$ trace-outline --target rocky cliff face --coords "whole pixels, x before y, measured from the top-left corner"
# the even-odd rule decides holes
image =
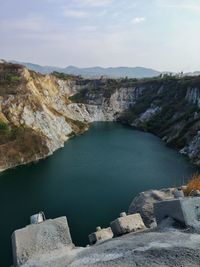
[[[90,114],[92,108],[93,110],[95,106],[98,111],[98,114],[94,115],[94,120],[97,121],[111,121],[115,120],[119,117],[121,113],[129,109],[134,106],[137,100],[142,93],[144,89],[143,87],[137,88],[136,87],[124,88],[123,87],[114,91],[114,92],[107,96],[101,93],[90,92],[85,95],[86,102],[85,103],[86,107],[89,108]]]
[[[188,88],[187,91],[186,95],[186,99],[188,102],[196,105],[200,108],[200,91],[198,87],[193,87],[195,88]]]
[[[116,120],[142,130],[150,132],[159,136],[169,145],[177,149],[182,153],[187,155],[195,164],[200,165],[200,81],[199,77],[189,77],[183,78],[168,77],[160,79],[161,78],[154,79],[135,81],[128,80],[127,87],[124,87],[124,81],[118,81],[121,86],[105,97],[103,90],[95,94],[90,92],[84,93],[80,99],[83,103],[95,105],[95,103],[108,119]]]
[[[143,88],[139,89],[131,88],[119,88],[119,90],[113,89],[113,93],[108,96],[106,91],[101,95],[101,89],[97,95],[98,87],[104,88],[107,84],[107,80],[90,80],[72,76],[63,76],[59,74],[51,75],[42,75],[29,70],[19,65],[4,62],[0,64],[0,133],[1,137],[0,146],[0,170],[2,170],[22,164],[37,160],[51,154],[57,149],[63,146],[69,137],[83,132],[88,129],[88,124],[94,121],[113,121],[119,114],[133,105],[138,97],[142,92]],[[87,94],[87,103],[74,102],[68,99],[72,96],[90,90]],[[116,80],[114,85],[117,86]]]
[[[188,156],[195,164],[200,165],[200,131],[199,133],[200,125],[200,87],[190,87],[190,83],[194,82],[189,80],[186,84],[184,80],[175,80],[172,85],[168,84],[159,88],[156,92],[151,91],[150,92],[146,92],[135,106],[131,112],[130,111],[126,114],[122,115],[122,120],[127,118],[130,119],[130,112],[133,116],[132,120],[128,122],[131,125],[153,133],[159,136],[169,145],[176,148],[182,153]],[[146,106],[140,109],[140,103],[145,103],[145,96],[152,92],[153,98],[146,102]],[[137,109],[139,105],[139,112]]]
[[[53,75],[42,75],[28,70],[20,65],[2,62],[0,66],[0,170],[37,160],[51,154],[57,149],[63,146],[69,137],[83,132],[88,129],[89,123],[96,121],[111,121],[116,120],[158,135],[170,145],[180,150],[180,152],[188,155],[196,164],[200,164],[200,84],[199,77],[185,78],[181,79],[169,77],[140,80],[130,79],[115,80],[111,79],[83,79],[79,77],[61,75],[57,73]]]
[[[21,164],[37,160],[51,154],[57,149],[63,146],[65,141],[72,135],[80,133],[88,128],[87,120],[89,122],[88,114],[82,107],[82,114],[80,115],[79,106],[70,104],[68,97],[76,92],[80,88],[73,79],[64,80],[60,80],[53,76],[49,75],[44,76],[27,70],[18,65],[6,64],[1,64],[0,75],[0,133],[1,137],[0,150],[0,168],[1,170]]]

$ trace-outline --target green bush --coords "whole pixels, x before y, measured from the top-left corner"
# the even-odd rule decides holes
[[[53,74],[52,75],[59,79],[66,80],[70,79],[79,78],[77,76],[68,74],[62,73],[55,71],[51,73]]]
[[[7,72],[5,74],[5,81],[9,82],[10,83],[16,83],[20,81],[20,77],[15,74]]]
[[[1,122],[0,123],[0,131],[9,131],[9,128],[8,124]]]

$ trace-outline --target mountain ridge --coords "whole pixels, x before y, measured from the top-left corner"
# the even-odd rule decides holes
[[[99,78],[102,76],[104,76],[112,78],[121,78],[125,77],[132,78],[147,78],[159,76],[162,73],[158,71],[150,68],[140,67],[139,66],[135,67],[126,67],[122,66],[118,67],[108,67],[106,68],[98,66],[92,67],[81,68],[74,66],[70,65],[66,67],[63,68],[54,66],[40,66],[42,65],[26,62],[21,62],[13,60],[12,59],[11,63],[17,63],[22,65],[26,67],[31,70],[44,74],[48,74],[53,72],[54,71],[62,72],[66,74],[73,75],[78,75],[89,78]]]

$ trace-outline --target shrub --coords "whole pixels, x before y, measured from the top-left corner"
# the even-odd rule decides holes
[[[13,83],[18,83],[20,81],[20,77],[11,73],[7,73],[5,76],[5,80],[8,82]]]
[[[194,174],[190,179],[187,184],[186,187],[186,189],[184,191],[185,195],[189,196],[192,192],[192,191],[196,190],[200,190],[200,174]]]
[[[51,73],[52,75],[59,79],[65,80],[72,79],[76,79],[80,78],[80,76],[76,76],[71,74],[67,74],[55,71]]]
[[[70,101],[77,103],[84,103],[85,99],[85,93],[84,95],[85,90],[83,89],[82,91],[70,97],[69,98]]]
[[[8,131],[9,129],[8,125],[6,123],[0,122],[0,131]]]

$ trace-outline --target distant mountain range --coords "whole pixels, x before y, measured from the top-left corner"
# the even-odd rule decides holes
[[[184,76],[199,76],[200,75],[200,71],[194,71],[196,72],[192,72],[184,73]]]
[[[55,71],[61,72],[67,74],[76,75],[80,75],[84,77],[91,78],[98,78],[102,76],[104,76],[112,78],[123,78],[121,77],[135,78],[154,77],[158,76],[162,73],[153,69],[152,69],[140,67],[111,67],[107,68],[97,67],[84,68],[80,68],[73,66],[69,66],[65,68],[61,68],[52,66],[43,66],[35,64],[22,62],[14,61],[10,61],[13,63],[18,63],[25,66],[29,69],[43,74],[47,74],[52,72]]]
[[[149,78],[158,76],[162,74],[169,74],[181,76],[198,76],[200,75],[200,71],[190,72],[184,73],[162,72],[150,68],[138,67],[110,67],[106,68],[100,67],[80,68],[73,66],[68,66],[64,68],[57,67],[53,66],[43,66],[36,64],[25,62],[23,62],[12,60],[11,63],[17,63],[22,65],[33,71],[38,72],[43,74],[47,74],[51,73],[55,71],[60,72],[71,75],[79,75],[85,78],[99,78],[103,76],[110,78],[122,78],[126,77],[131,78]]]

